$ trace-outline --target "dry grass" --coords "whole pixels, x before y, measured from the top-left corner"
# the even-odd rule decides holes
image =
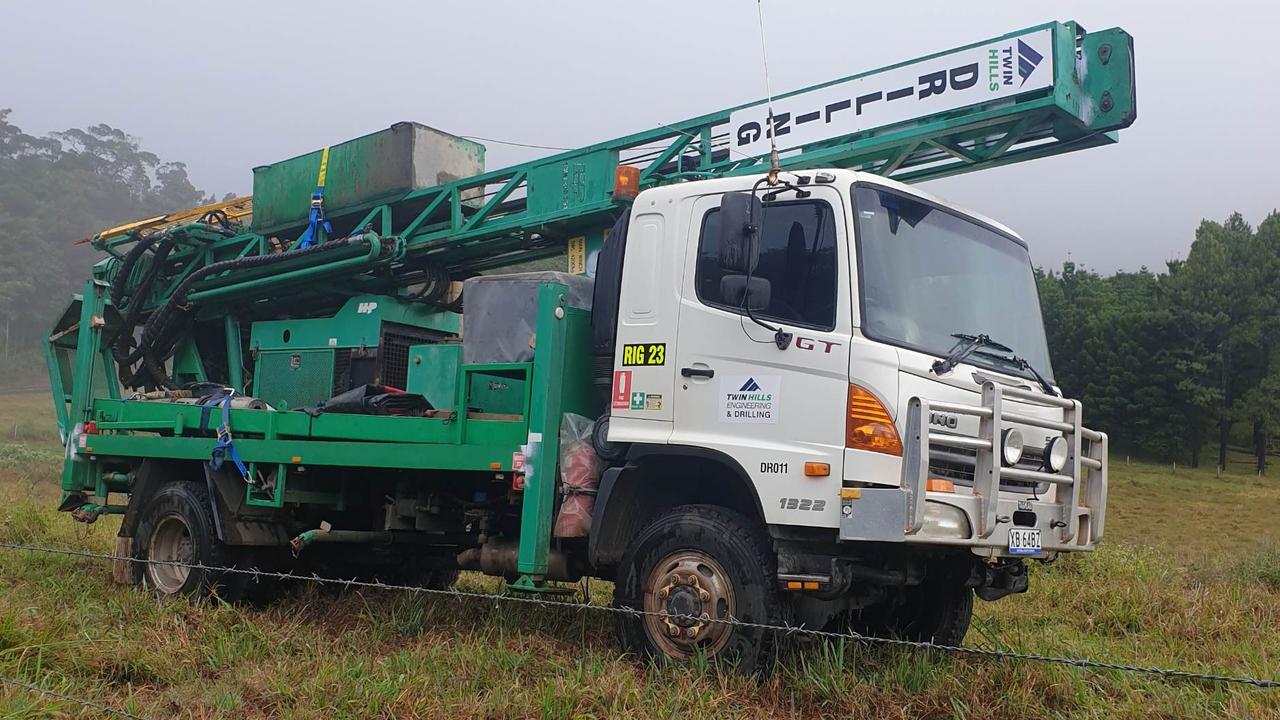
[[[1247,472],[1223,474],[1220,478],[1212,469],[1193,470],[1135,463],[1131,465],[1112,465],[1111,497],[1107,531],[1110,539],[1177,555],[1185,562],[1209,566],[1220,563],[1222,558],[1254,553],[1280,544],[1280,467],[1272,467],[1270,476],[1261,477]]]
[[[47,391],[41,392],[22,392],[0,391],[0,443],[12,444],[17,443],[40,446],[56,446],[59,442],[57,429],[53,417],[53,406]]]
[[[264,609],[164,601],[110,584],[109,567],[97,560],[0,551],[0,674],[106,702],[146,717],[232,718],[755,717],[1015,718],[1280,717],[1280,692],[1008,661],[998,662],[856,646],[796,644],[769,680],[757,681],[704,665],[656,669],[618,656],[608,617],[601,613],[413,596],[375,590],[334,594],[309,587]],[[980,607],[969,643],[1255,676],[1280,676],[1280,481],[1179,471],[1174,478],[1156,467],[1116,467],[1109,530],[1112,541],[1094,555],[1034,568],[1032,592]],[[0,539],[110,551],[114,527],[108,518],[86,529],[55,513],[57,453],[45,440],[35,447],[0,444]],[[0,718],[96,718],[95,712],[0,687]],[[487,578],[465,576],[469,589],[496,590]],[[0,397],[0,422],[23,412]],[[607,602],[608,588],[595,583],[592,601]]]

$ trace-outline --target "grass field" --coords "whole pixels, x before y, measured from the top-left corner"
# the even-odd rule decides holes
[[[309,588],[264,609],[165,601],[112,584],[105,561],[0,550],[0,674],[154,718],[432,718],[549,717],[1150,718],[1280,718],[1280,691],[1009,661],[994,661],[894,649],[796,643],[770,678],[760,681],[703,665],[655,668],[619,656],[605,613],[417,596],[378,590],[336,593]],[[1032,568],[1032,591],[992,604],[980,603],[967,644],[1258,677],[1280,677],[1280,479],[1125,464],[1113,464],[1108,540],[1097,553]],[[116,523],[107,519],[86,527],[56,513],[58,450],[45,395],[0,395],[0,540],[110,551]],[[101,713],[0,685],[0,718],[91,718]],[[483,577],[463,576],[465,588],[494,592],[498,586]],[[607,604],[609,588],[598,582],[590,587],[593,603]]]

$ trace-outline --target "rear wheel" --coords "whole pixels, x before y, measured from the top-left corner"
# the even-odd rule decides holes
[[[190,527],[184,518],[175,515],[160,518],[152,531],[148,546],[148,558],[154,561],[192,563],[197,560],[193,547]],[[152,564],[147,566],[145,571],[152,587],[166,594],[176,594],[181,592],[189,579],[190,571],[186,566]]]
[[[726,659],[748,673],[770,670],[778,643],[772,631],[720,622],[729,620],[772,625],[781,622],[781,609],[774,577],[775,560],[761,529],[737,512],[714,506],[690,505],[677,508],[657,518],[636,537],[623,560],[615,590],[615,605],[644,612],[639,616],[620,616],[618,631],[624,649],[646,656],[679,661],[701,654]]]
[[[222,573],[207,568],[235,566],[238,554],[236,549],[226,546],[218,540],[207,489],[199,483],[176,481],[162,486],[146,504],[135,534],[132,575],[133,583],[164,595],[183,595],[196,598],[214,595],[230,600],[238,599],[247,584],[247,575],[239,573]]]

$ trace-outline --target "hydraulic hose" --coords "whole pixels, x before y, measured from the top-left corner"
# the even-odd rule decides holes
[[[371,242],[362,233],[332,240],[303,249],[288,252],[239,258],[210,264],[191,273],[181,282],[167,301],[148,318],[143,328],[140,343],[141,357],[154,385],[172,389],[177,387],[164,368],[164,363],[172,353],[182,333],[178,322],[189,319],[193,305],[188,300],[188,295],[195,284],[210,276],[232,271],[260,268],[313,255],[318,255],[351,246],[359,242]]]
[[[405,298],[412,302],[419,302],[433,304],[438,304],[446,296],[451,279],[448,269],[444,265],[433,263],[424,263],[421,268],[423,275],[423,283],[421,288],[408,294]]]
[[[133,331],[137,324],[150,289],[175,245],[171,237],[166,233],[161,236],[157,245],[155,236],[140,237],[125,258],[109,289],[112,300],[118,310],[125,311],[125,315],[115,335],[105,343],[111,348],[113,358],[117,363],[120,380],[125,386],[135,386],[136,374],[133,366],[142,356],[141,350],[134,347]],[[127,299],[124,295],[126,285],[137,263],[148,248],[153,248],[152,260],[144,275]]]
[[[109,287],[109,296],[118,311],[124,311],[131,303],[136,308],[137,303],[132,303],[125,296],[125,288],[137,263],[145,252],[153,246],[155,240],[150,236],[144,237],[135,232],[131,234],[135,242],[123,259]],[[134,377],[128,356],[131,349],[133,324],[126,319],[116,333],[105,342],[110,349],[118,367],[120,379],[124,385],[131,385]],[[133,316],[134,312],[129,312],[128,316]]]
[[[126,298],[124,296],[125,287],[137,263],[145,252],[154,245],[154,236],[148,236],[144,237],[135,232],[131,234],[136,242],[125,256],[120,267],[112,281],[109,291],[112,301],[118,310],[123,310],[127,304]]]

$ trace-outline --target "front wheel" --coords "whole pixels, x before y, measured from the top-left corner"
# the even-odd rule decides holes
[[[235,566],[234,550],[218,541],[208,491],[204,485],[192,482],[174,481],[162,486],[147,502],[135,533],[132,575],[134,584],[167,596],[181,595],[197,598],[213,595],[230,600],[239,598],[246,584],[246,575],[239,573],[221,573],[207,568]]]
[[[885,600],[851,614],[850,629],[865,635],[952,646],[962,644],[972,618],[974,591],[965,584],[966,575],[944,564],[935,564],[928,568],[924,582],[919,585],[905,587]]]
[[[629,652],[680,662],[698,654],[725,659],[746,672],[768,672],[777,651],[777,638],[772,631],[757,627],[745,627],[723,621],[776,625],[782,618],[774,574],[775,560],[761,528],[737,512],[715,506],[691,505],[679,507],[657,518],[636,537],[623,559],[615,589],[615,605],[644,612],[638,616],[621,615],[618,628],[621,643]]]

